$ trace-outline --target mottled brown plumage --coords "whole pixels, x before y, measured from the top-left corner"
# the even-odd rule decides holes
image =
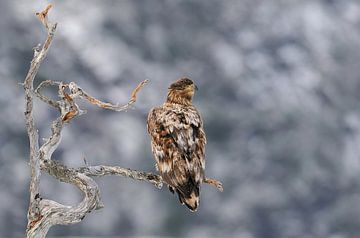
[[[202,120],[200,114],[192,104],[192,98],[197,87],[189,78],[182,78],[170,85],[166,101],[162,106],[154,108],[149,112],[147,124],[149,133],[151,137],[151,146],[156,162],[158,170],[163,179],[168,185],[171,192],[177,192],[181,204],[185,204],[191,211],[196,211],[199,205],[200,186],[204,179],[205,161],[205,149],[206,139]]]

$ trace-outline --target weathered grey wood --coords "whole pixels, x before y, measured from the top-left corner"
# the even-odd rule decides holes
[[[151,183],[157,187],[158,189],[162,188],[163,182],[161,176],[146,172],[142,172],[134,170],[122,168],[118,166],[112,166],[99,165],[95,166],[91,166],[78,168],[76,171],[80,172],[84,174],[92,177],[96,177],[110,175],[114,175],[127,177],[138,180],[143,181],[147,181]]]
[[[29,139],[30,155],[31,178],[30,187],[30,203],[28,213],[28,220],[33,221],[39,219],[40,214],[39,211],[39,198],[38,200],[40,177],[39,150],[38,133],[36,129],[33,114],[33,82],[36,75],[39,69],[41,63],[44,59],[48,51],[54,35],[56,28],[56,23],[48,28],[48,32],[47,37],[42,47],[39,45],[34,48],[34,56],[31,62],[30,68],[27,74],[23,84],[25,92],[25,99],[26,105],[25,114],[26,126]]]
[[[116,166],[112,167],[103,165],[86,167],[76,169],[67,167],[59,162],[52,160],[52,154],[57,148],[61,141],[62,128],[72,119],[77,116],[86,113],[76,105],[76,100],[80,99],[84,99],[93,104],[100,107],[116,111],[123,111],[129,109],[136,100],[136,96],[139,91],[147,82],[147,80],[140,83],[134,90],[128,103],[122,106],[118,104],[105,103],[89,95],[73,82],[66,84],[62,82],[55,82],[48,80],[41,82],[35,90],[33,83],[40,66],[46,55],[52,42],[57,25],[49,23],[47,19],[47,14],[52,5],[50,5],[43,11],[36,14],[44,25],[47,31],[47,37],[42,47],[39,45],[34,50],[34,55],[28,72],[24,82],[25,98],[26,105],[25,112],[25,116],[27,132],[29,137],[31,178],[30,185],[30,201],[28,213],[28,222],[26,236],[29,238],[44,238],[52,225],[64,225],[78,223],[89,213],[95,209],[99,209],[103,207],[100,197],[100,193],[97,183],[89,176],[120,175],[138,180],[147,181],[159,188],[162,188],[162,180],[159,175],[127,169]],[[46,172],[60,181],[71,184],[79,188],[85,196],[79,204],[72,206],[66,206],[51,200],[41,198],[39,191],[40,177],[40,171]],[[38,98],[49,105],[59,109],[60,114],[58,118],[52,122],[51,131],[51,136],[40,146],[38,139],[38,132],[35,125],[33,111],[33,96],[39,97]],[[41,94],[41,89],[50,86],[57,86],[59,93],[59,100],[53,100]],[[70,94],[66,93],[67,88]]]

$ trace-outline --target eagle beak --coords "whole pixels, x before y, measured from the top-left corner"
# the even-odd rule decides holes
[[[195,91],[198,91],[198,89],[197,85],[194,84],[194,87]]]

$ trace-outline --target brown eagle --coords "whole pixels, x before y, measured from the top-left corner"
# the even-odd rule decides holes
[[[181,78],[170,85],[165,103],[162,106],[154,108],[148,113],[147,128],[152,140],[151,141],[152,151],[156,160],[157,168],[164,181],[168,184],[169,189],[172,193],[177,192],[181,204],[185,204],[191,211],[196,211],[199,205],[200,186],[205,179],[204,173],[205,167],[205,149],[206,139],[203,127],[203,122],[199,113],[192,103],[193,96],[197,88],[193,81],[188,78]]]

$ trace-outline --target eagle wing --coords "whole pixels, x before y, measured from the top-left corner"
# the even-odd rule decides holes
[[[166,183],[179,194],[179,198],[181,202],[186,204],[190,209],[195,210],[198,205],[198,201],[200,185],[204,179],[205,161],[205,150],[206,138],[201,117],[196,108],[192,106],[170,105],[166,105],[152,109],[149,114],[147,123],[148,127],[148,131],[151,136],[152,142],[152,150],[160,173]]]

